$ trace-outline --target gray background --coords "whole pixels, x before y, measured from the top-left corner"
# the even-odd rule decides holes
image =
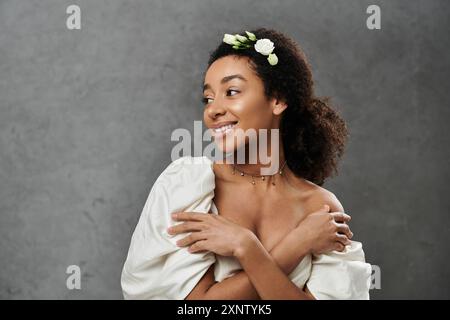
[[[318,94],[331,96],[348,124],[351,136],[338,176],[324,186],[334,192],[353,218],[351,226],[358,240],[363,242],[367,261],[381,267],[381,290],[371,290],[372,299],[450,298],[449,234],[449,133],[445,128],[449,118],[448,72],[449,68],[449,1],[198,1],[42,1],[0,1],[0,299],[121,299],[120,274],[132,232],[154,181],[170,161],[170,134],[177,127],[193,128],[193,121],[202,119],[201,91],[202,75],[210,51],[221,42],[223,34],[242,28],[249,30],[261,26],[278,29],[293,37],[304,49],[312,65]],[[66,287],[66,267],[72,264],[80,265],[82,272],[82,290],[69,291]],[[66,27],[66,7],[71,4],[81,5],[82,30],[69,31]],[[379,4],[382,11],[382,29],[374,31],[365,28],[368,4]]]

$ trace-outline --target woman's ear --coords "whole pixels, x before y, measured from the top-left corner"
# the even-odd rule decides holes
[[[273,114],[278,115],[279,115],[287,108],[287,104],[286,103],[283,99],[275,98],[273,103],[272,106]]]

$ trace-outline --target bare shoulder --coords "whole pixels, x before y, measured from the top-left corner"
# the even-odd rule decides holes
[[[312,184],[308,193],[308,196],[306,201],[306,205],[308,209],[308,212],[313,212],[319,210],[325,204],[330,206],[330,211],[335,212],[344,212],[344,209],[341,203],[335,195],[334,193],[318,185]]]

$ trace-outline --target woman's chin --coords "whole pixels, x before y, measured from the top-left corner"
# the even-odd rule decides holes
[[[223,153],[230,153],[234,151],[236,149],[232,146],[227,146],[225,141],[223,140],[219,140],[221,141],[215,141],[216,146],[218,151],[219,151]]]
[[[217,149],[221,152],[226,153],[226,154],[235,152],[239,147],[240,143],[238,142],[236,145],[236,141],[232,141],[234,140],[233,138],[235,137],[229,137],[228,139],[226,138],[224,139],[218,138],[214,140]]]

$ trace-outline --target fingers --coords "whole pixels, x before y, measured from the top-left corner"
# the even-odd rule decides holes
[[[337,232],[346,235],[348,239],[351,239],[353,236],[353,234],[348,225],[344,223],[335,223]]]
[[[344,251],[345,250],[345,246],[341,243],[340,242],[336,242],[335,245],[335,246],[334,250],[340,252]]]
[[[194,243],[194,244],[189,247],[188,251],[192,253],[196,252],[203,251],[207,250],[206,246],[207,242],[206,240],[201,240]]]
[[[346,223],[350,221],[351,220],[351,216],[343,212],[332,212],[331,214],[336,222]]]
[[[172,219],[175,220],[194,221],[203,221],[204,219],[209,217],[209,214],[193,212],[174,212],[176,213],[172,213]]]
[[[346,235],[337,233],[336,233],[335,237],[337,243],[338,242],[345,246],[351,244],[351,241],[348,239]]]
[[[188,221],[169,227],[167,230],[168,233],[172,235],[179,234],[177,233],[182,233],[194,231],[200,231],[204,229],[204,226],[202,222],[196,221]]]
[[[194,232],[184,238],[179,240],[176,242],[177,246],[181,247],[188,246],[197,242],[198,241],[207,239],[206,238],[206,234],[202,232]]]

